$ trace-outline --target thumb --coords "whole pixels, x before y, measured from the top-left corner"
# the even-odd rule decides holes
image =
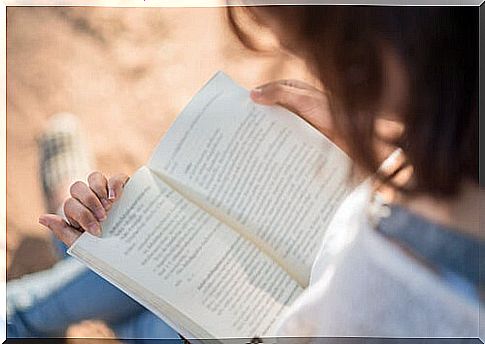
[[[68,224],[64,219],[57,215],[49,214],[44,214],[39,217],[39,223],[48,228],[49,228],[58,239],[63,242],[69,247],[78,239],[81,234],[81,232],[77,230]]]
[[[329,137],[333,137],[332,133],[333,127],[326,94],[322,91],[304,82],[296,80],[279,80],[263,85],[252,90],[250,95],[254,102],[264,105],[279,105],[287,109],[301,117],[323,133]]]
[[[256,88],[251,91],[251,98],[257,103],[265,105],[275,105],[277,104],[287,108],[295,109],[303,105],[305,98],[308,97],[307,90],[288,86],[282,82],[276,81]]]
[[[254,102],[264,105],[280,105],[297,114],[303,117],[306,117],[306,112],[309,112],[320,99],[322,96],[322,92],[303,82],[295,80],[280,80],[263,85],[252,90],[250,94],[251,97]]]

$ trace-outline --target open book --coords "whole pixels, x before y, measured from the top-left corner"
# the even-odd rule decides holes
[[[311,267],[331,218],[350,188],[347,180],[351,161],[344,153],[319,132],[299,117],[283,108],[258,105],[251,101],[248,91],[234,83],[228,76],[219,71],[203,88],[184,109],[156,149],[148,164],[137,171],[130,179],[120,200],[115,204],[103,226],[102,239],[85,233],[68,249],[70,253],[163,319],[186,338],[243,338],[274,336],[275,325],[284,312],[309,284]]]

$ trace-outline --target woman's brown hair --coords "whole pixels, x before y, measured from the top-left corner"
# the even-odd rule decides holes
[[[256,8],[246,7],[242,9],[260,24],[265,24],[265,20],[276,22],[284,31],[284,37],[279,37],[282,45],[304,57],[314,68],[317,75],[329,93],[333,119],[338,133],[344,139],[355,162],[369,171],[375,172],[379,164],[375,150],[376,126],[380,103],[387,85],[383,65],[383,46],[390,47],[403,63],[408,83],[406,104],[399,114],[404,127],[403,133],[392,144],[404,151],[407,162],[413,169],[412,183],[403,187],[403,191],[429,194],[440,197],[457,195],[464,180],[478,181],[478,8],[434,7],[317,6],[269,6]],[[228,8],[229,24],[240,40],[250,48],[254,48],[253,40],[238,20],[238,12],[242,8]]]

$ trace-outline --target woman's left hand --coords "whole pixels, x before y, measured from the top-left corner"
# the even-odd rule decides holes
[[[80,181],[73,183],[70,188],[70,197],[65,200],[63,207],[65,218],[55,214],[44,214],[39,217],[39,223],[49,228],[58,239],[63,242],[69,247],[81,236],[82,232],[86,231],[97,236],[101,236],[101,222],[105,220],[108,212],[113,204],[119,199],[123,191],[123,187],[129,178],[126,174],[118,174],[108,179],[102,173],[95,171],[88,176],[87,183]]]

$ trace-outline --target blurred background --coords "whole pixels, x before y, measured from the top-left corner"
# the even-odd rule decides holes
[[[38,171],[39,161],[37,140],[48,118],[58,112],[72,112],[79,117],[94,155],[97,169],[108,174],[120,172],[130,174],[147,161],[152,150],[181,110],[201,86],[218,70],[223,70],[241,84],[249,88],[274,79],[285,78],[298,78],[312,82],[302,63],[275,49],[272,53],[253,53],[244,48],[231,33],[225,17],[225,8],[112,8],[90,7],[8,7],[7,12],[7,279],[13,279],[28,273],[48,268],[56,261],[49,235],[37,222],[38,216],[45,211]]]

